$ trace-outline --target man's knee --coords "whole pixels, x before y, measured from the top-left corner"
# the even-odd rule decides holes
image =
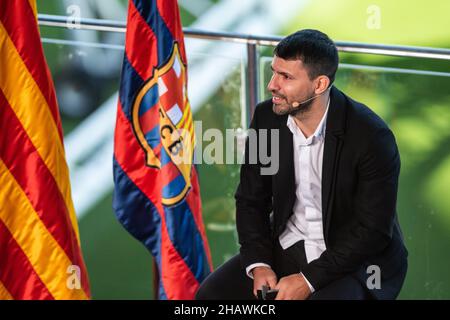
[[[253,281],[245,275],[245,270],[241,269],[239,254],[222,265],[204,280],[197,291],[195,298],[197,300],[214,300],[223,299],[227,300],[232,299],[248,299],[252,297],[252,293]]]
[[[357,280],[351,276],[347,276],[331,283],[327,286],[313,293],[309,296],[308,300],[366,300],[371,298],[366,288]]]
[[[206,285],[206,281],[203,281],[200,285],[195,295],[195,300],[208,300],[208,297],[212,294],[208,293],[208,286]],[[207,280],[206,278],[205,280]]]
[[[216,282],[215,278],[213,274],[212,274],[204,280],[200,285],[197,291],[195,296],[195,300],[211,300],[220,299],[219,294],[220,294]]]

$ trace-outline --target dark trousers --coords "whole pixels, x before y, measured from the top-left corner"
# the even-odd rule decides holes
[[[247,276],[245,269],[242,267],[239,254],[238,254],[222,265],[205,279],[202,283],[196,295],[196,300],[253,300],[257,298],[253,294],[253,280]],[[357,300],[370,299],[370,295],[365,287],[356,279],[349,275],[333,282],[327,286],[314,292],[309,298],[311,300],[325,300],[329,299],[344,300]],[[288,275],[301,272],[302,269],[307,263],[304,247],[304,241],[300,241],[284,251],[276,240],[276,246],[274,249],[274,264],[273,269],[277,275],[278,279]]]

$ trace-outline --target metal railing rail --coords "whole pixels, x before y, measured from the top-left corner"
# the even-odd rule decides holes
[[[255,35],[226,32],[221,32],[202,30],[198,30],[186,27],[183,30],[186,37],[201,39],[236,42],[246,44],[247,54],[247,90],[248,94],[247,105],[247,113],[251,115],[257,102],[259,102],[258,81],[258,46],[275,46],[283,38],[279,36],[259,36]],[[381,55],[447,60],[450,60],[450,49],[423,47],[374,44],[340,41],[335,41],[338,51],[350,53]],[[126,33],[126,22],[100,19],[93,19],[81,18],[75,21],[73,17],[55,15],[39,14],[38,19],[39,25],[72,29]]]
[[[424,58],[450,60],[450,49],[423,47],[374,44],[340,41],[335,41],[339,51],[369,54]],[[72,17],[52,15],[38,14],[38,20],[40,25],[66,28],[73,28],[98,31],[119,32],[125,33],[126,29],[126,22],[119,21],[81,18],[75,25]],[[269,45],[274,46],[283,38],[279,36],[260,36],[245,34],[199,30],[188,28],[184,28],[184,33],[187,37],[203,39],[230,41],[258,45]]]

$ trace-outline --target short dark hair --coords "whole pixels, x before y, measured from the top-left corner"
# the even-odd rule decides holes
[[[321,75],[325,75],[330,79],[330,83],[333,83],[338,66],[339,61],[337,49],[333,41],[325,34],[317,30],[309,29],[305,29],[296,32],[282,39],[274,49],[274,54],[279,57],[286,60],[293,60],[300,59],[307,69],[308,75],[311,80]]]

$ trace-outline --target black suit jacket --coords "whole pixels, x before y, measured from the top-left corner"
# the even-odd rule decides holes
[[[322,181],[322,207],[324,238],[327,249],[318,259],[310,262],[302,272],[317,291],[340,277],[350,274],[354,276],[365,284],[367,279],[374,271],[367,272],[367,267],[371,265],[379,266],[381,273],[381,289],[370,290],[374,296],[380,298],[394,298],[398,295],[406,273],[407,251],[403,243],[401,232],[396,213],[396,206],[400,160],[399,154],[394,136],[383,120],[366,106],[353,100],[334,87],[330,91],[331,98],[327,118],[323,158]],[[295,180],[292,133],[286,125],[288,116],[279,116],[272,112],[272,102],[268,100],[258,104],[252,120],[251,129],[279,129],[279,171],[272,175],[261,175],[262,160],[251,165],[247,140],[245,162],[241,167],[240,182],[235,195],[236,201],[236,218],[242,263],[245,268],[253,263],[262,262],[273,265],[273,244],[283,231],[289,218],[293,212],[295,197]],[[269,151],[271,146],[270,139],[265,139]],[[258,145],[262,137],[257,133]]]

